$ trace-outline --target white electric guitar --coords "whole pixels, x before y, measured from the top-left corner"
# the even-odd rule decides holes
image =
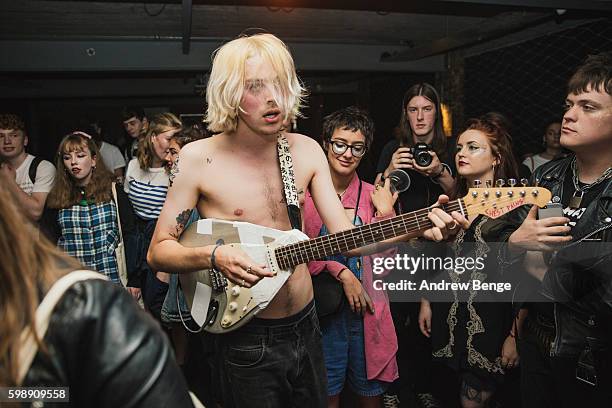
[[[264,278],[251,288],[242,287],[224,279],[226,285],[214,290],[209,269],[180,275],[180,282],[194,321],[205,330],[212,333],[225,333],[238,329],[269,304],[290,276],[295,266],[309,261],[326,259],[326,257],[406,234],[420,232],[433,226],[427,215],[432,208],[426,208],[341,232],[310,239],[299,230],[281,231],[248,223],[209,219],[203,219],[189,226],[181,235],[180,243],[187,247],[197,247],[222,243],[240,247],[258,264],[265,264],[269,270],[276,272],[276,276]],[[551,193],[542,187],[514,187],[511,180],[512,187],[496,187],[490,186],[470,189],[465,197],[445,204],[442,209],[447,212],[457,211],[465,216],[483,214],[491,218],[496,218],[526,204],[533,204],[544,207],[551,197]]]

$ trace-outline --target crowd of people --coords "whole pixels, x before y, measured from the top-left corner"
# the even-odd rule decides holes
[[[307,96],[286,45],[270,33],[230,40],[215,53],[206,94],[206,135],[199,126],[186,126],[170,111],[147,117],[141,107],[125,107],[120,115],[129,141],[119,148],[102,140],[99,122],[80,123],[60,141],[53,164],[27,153],[26,123],[16,114],[0,113],[0,247],[6,259],[0,266],[0,386],[68,386],[73,406],[190,406],[198,403],[189,389],[208,406],[231,407],[546,407],[607,406],[612,398],[612,279],[609,266],[612,259],[612,53],[589,56],[569,80],[564,115],[545,125],[542,152],[518,161],[512,147],[511,127],[504,115],[493,111],[469,120],[453,138],[443,132],[439,92],[430,83],[417,83],[405,91],[396,137],[386,144],[378,160],[376,180],[365,181],[356,170],[372,146],[376,126],[366,110],[352,105],[327,115],[319,140],[290,131]],[[238,246],[218,243],[198,247],[182,245],[179,238],[189,225],[205,218],[246,222],[282,231],[300,229],[311,240],[427,208],[424,226],[399,232],[385,241],[297,265],[270,303],[245,325],[226,334],[206,334],[193,319],[178,276],[208,269],[235,285],[250,288],[275,275],[271,267],[257,262]],[[461,271],[445,267],[422,276],[431,281],[529,282],[527,293],[502,302],[489,292],[450,290],[443,299],[423,290],[412,300],[374,287],[374,278],[392,282],[406,279],[405,270],[388,268],[381,274],[373,270],[375,259],[398,255],[486,259],[481,267]],[[527,205],[498,218],[469,214],[446,203],[464,197],[473,186],[492,187],[499,178],[513,185],[526,180],[552,192],[549,216]],[[62,282],[85,269],[99,272],[101,279],[75,278],[53,310],[46,333],[38,327],[43,300]],[[23,358],[26,334],[35,336],[33,361]],[[289,178],[278,161],[292,163]],[[397,178],[404,177],[404,188],[398,188]]]

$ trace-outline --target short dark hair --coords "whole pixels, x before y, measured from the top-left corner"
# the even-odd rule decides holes
[[[135,117],[142,121],[146,116],[145,115],[144,109],[142,107],[132,106],[127,106],[122,109],[121,114],[122,121],[126,121],[132,118],[133,117]]]
[[[25,124],[22,118],[16,114],[6,113],[0,113],[0,128],[5,129],[20,130],[25,132]]]
[[[575,94],[586,92],[590,89],[600,92],[604,91],[608,94],[612,95],[612,52],[603,52],[595,55],[589,55],[582,64],[577,69],[570,79],[568,85],[568,93]]]
[[[338,129],[349,130],[353,132],[359,131],[365,136],[365,143],[368,148],[371,144],[374,136],[374,125],[373,121],[367,112],[364,110],[355,106],[350,106],[334,112],[324,118],[323,122],[322,139],[323,143],[327,143],[331,138],[334,132]]]

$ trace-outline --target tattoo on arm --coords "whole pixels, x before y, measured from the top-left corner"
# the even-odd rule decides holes
[[[179,166],[178,168],[179,161],[179,157],[177,157],[171,168],[169,176],[169,187],[172,187],[174,180],[176,176],[179,172]]]
[[[190,217],[192,209],[187,209],[183,211],[176,217],[176,221],[177,223],[175,227],[174,226],[174,231],[170,232],[170,235],[174,238],[178,240],[186,225]]]

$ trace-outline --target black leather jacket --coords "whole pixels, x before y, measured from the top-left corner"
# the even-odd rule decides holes
[[[70,403],[57,406],[91,407],[193,407],[182,374],[173,357],[168,341],[156,322],[136,305],[124,289],[105,281],[89,280],[75,284],[68,290],[54,311],[44,340],[48,353],[39,350],[24,381],[24,386],[69,387]]]
[[[572,229],[572,242],[557,252],[552,261],[542,283],[542,294],[555,302],[555,313],[556,335],[551,354],[556,355],[577,355],[586,347],[588,336],[592,347],[597,347],[612,352],[612,179],[609,179],[598,199],[590,204],[578,222]],[[553,196],[562,198],[564,183],[573,155],[566,158],[552,161],[536,169],[531,180],[539,179],[541,186],[550,190]],[[524,220],[527,209],[523,209],[519,213]]]

